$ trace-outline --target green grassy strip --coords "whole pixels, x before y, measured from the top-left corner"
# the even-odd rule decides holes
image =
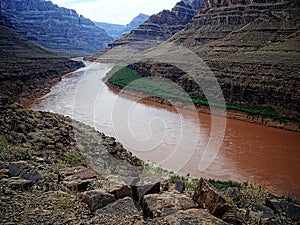
[[[171,82],[159,81],[147,79],[137,80],[143,77],[135,71],[130,69],[126,67],[122,64],[116,64],[109,76],[108,82],[122,89],[127,87],[134,91],[143,92],[143,93],[163,98],[164,99],[170,99],[189,103],[192,101],[197,106],[201,105],[220,108],[224,108],[224,106],[212,103],[210,105],[203,95],[196,93],[188,93],[188,95],[179,90],[176,89]],[[261,116],[270,117],[274,119],[281,120],[300,121],[300,119],[288,117],[280,116],[276,110],[270,108],[256,107],[252,107],[233,105],[227,104],[226,107],[228,109],[235,110],[247,113],[251,115],[257,115]],[[136,81],[133,85],[129,85],[132,81]]]
[[[217,189],[227,188],[232,187],[236,187],[241,188],[242,186],[242,184],[237,182],[231,181],[223,181],[211,179],[207,180]]]

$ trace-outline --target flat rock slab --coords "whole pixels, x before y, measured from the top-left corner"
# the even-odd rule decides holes
[[[182,210],[176,212],[176,213],[166,216],[165,219],[169,224],[176,225],[203,225],[225,225],[229,224],[216,217],[212,215],[207,211],[203,209],[189,209],[184,211]]]
[[[110,204],[96,211],[96,214],[100,215],[108,215],[127,216],[139,216],[140,214],[136,207],[134,202],[132,198],[128,197],[125,197],[125,198],[117,200],[117,201]]]
[[[184,210],[197,207],[197,204],[190,198],[185,195],[173,192],[164,192],[161,194],[153,194],[145,195],[143,199],[142,204],[143,211],[145,216],[151,218],[159,217],[163,217],[176,212],[180,210]]]
[[[63,177],[66,177],[71,176],[77,179],[85,180],[90,179],[97,178],[97,176],[96,172],[88,168],[82,166],[78,166],[76,167],[68,168],[60,171]]]
[[[86,191],[88,187],[88,186],[91,182],[91,180],[83,180],[79,179],[75,179],[73,180],[68,180],[61,182],[71,191]]]

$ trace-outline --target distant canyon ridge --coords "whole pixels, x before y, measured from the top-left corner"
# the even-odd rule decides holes
[[[98,27],[106,31],[106,33],[110,36],[115,40],[116,40],[122,36],[124,34],[129,32],[145,22],[149,17],[150,16],[140,13],[139,15],[134,18],[133,19],[129,24],[125,25],[115,24],[103,22],[94,22]]]

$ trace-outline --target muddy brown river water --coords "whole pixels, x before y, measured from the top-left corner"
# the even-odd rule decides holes
[[[300,199],[300,133],[277,129],[261,125],[231,119],[227,119],[226,128],[222,144],[217,155],[207,169],[200,171],[199,164],[201,160],[206,160],[204,153],[211,131],[211,115],[181,110],[177,113],[173,108],[148,101],[138,102],[126,97],[118,95],[109,90],[101,80],[112,67],[112,64],[87,63],[87,66],[62,79],[62,81],[52,88],[51,92],[42,98],[39,102],[31,107],[35,110],[49,111],[70,116],[74,119],[83,122],[108,135],[113,136],[129,150],[142,159],[151,161],[161,165],[166,168],[193,176],[220,179],[225,180],[229,179],[237,181],[250,181],[256,184],[261,185],[278,194],[288,195]]]

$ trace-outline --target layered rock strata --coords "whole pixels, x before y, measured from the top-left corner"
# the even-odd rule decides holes
[[[184,28],[187,23],[196,15],[200,7],[202,0],[182,0],[175,5],[171,10],[164,10],[157,14],[150,16],[149,19],[139,26],[131,31],[130,33],[126,34],[111,44],[109,44],[109,47],[89,58],[90,60],[107,61],[117,61],[121,59],[127,58],[131,56],[146,50],[157,46],[161,43],[169,38],[177,32]]]
[[[6,25],[12,28],[26,38],[42,46],[60,54],[70,56],[81,56],[97,52],[107,46],[112,40],[105,32],[105,31],[96,26],[93,22],[77,14],[75,10],[59,7],[50,1],[40,0],[30,0],[26,1],[12,0],[1,0],[1,13]]]

